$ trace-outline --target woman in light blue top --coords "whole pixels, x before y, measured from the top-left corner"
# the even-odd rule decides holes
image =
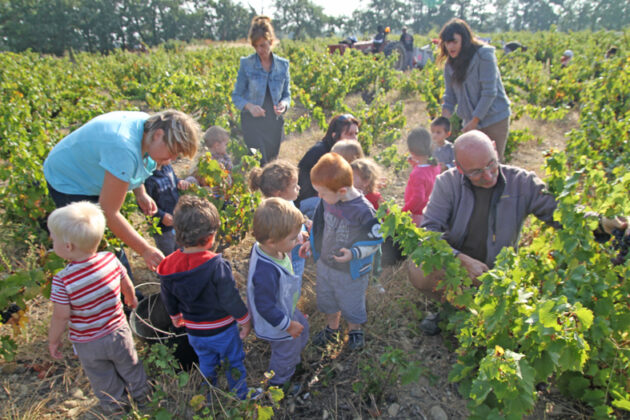
[[[50,152],[44,163],[44,172],[50,195],[58,208],[75,201],[85,200],[99,203],[106,217],[108,227],[123,242],[143,257],[148,267],[153,270],[165,256],[143,238],[120,213],[127,192],[132,189],[142,211],[149,215],[156,213],[157,207],[153,199],[148,196],[142,183],[159,166],[168,164],[179,155],[194,157],[199,141],[199,126],[191,117],[181,112],[169,110],[151,116],[143,112],[111,112],[94,118],[61,140]]]
[[[509,130],[510,104],[505,92],[496,60],[494,47],[484,44],[475,37],[467,23],[460,19],[454,18],[445,24],[440,33],[440,49],[437,60],[438,63],[445,63],[444,72],[445,92],[443,97],[442,114],[449,119],[457,105],[457,114],[463,121],[463,132],[477,129],[482,131],[496,143],[499,159],[504,161],[504,152]]]
[[[284,120],[282,115],[286,112],[291,100],[290,91],[289,61],[274,54],[271,49],[276,40],[270,18],[265,16],[257,16],[253,18],[249,33],[249,39],[256,52],[249,56],[241,58],[237,79],[232,95],[232,99],[237,108],[241,111],[241,125],[245,142],[248,147],[260,150],[262,155],[261,166],[277,157],[284,132]]]

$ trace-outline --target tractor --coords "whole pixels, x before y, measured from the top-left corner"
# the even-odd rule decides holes
[[[394,62],[394,68],[398,70],[402,70],[405,62],[405,57],[408,53],[400,42],[385,40],[380,46],[375,47],[373,40],[365,41],[358,41],[356,37],[351,36],[336,44],[328,45],[328,49],[331,54],[337,52],[343,56],[347,48],[358,49],[366,54],[371,53],[382,53],[388,57],[393,53],[397,53],[397,58]],[[413,55],[413,68],[421,69],[430,61],[434,60],[432,46],[429,44],[419,48],[414,46]]]

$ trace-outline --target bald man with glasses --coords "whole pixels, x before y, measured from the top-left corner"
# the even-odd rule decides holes
[[[523,224],[528,215],[532,214],[544,222],[558,228],[558,223],[553,221],[553,214],[556,208],[556,200],[546,189],[546,185],[534,173],[517,167],[500,164],[494,142],[482,131],[472,130],[461,135],[454,143],[456,166],[438,176],[429,201],[425,209],[421,227],[431,231],[440,232],[453,249],[453,254],[458,258],[473,280],[493,267],[496,257],[503,248],[509,246],[517,247]],[[411,283],[424,294],[440,301],[443,294],[435,289],[440,280],[444,278],[444,272],[440,269],[424,276],[422,269],[410,262],[409,275]],[[428,335],[439,333],[436,316],[428,316],[420,326]],[[628,228],[624,218],[620,226],[603,226],[608,232],[614,228]],[[613,224],[620,224],[618,219],[606,219]]]

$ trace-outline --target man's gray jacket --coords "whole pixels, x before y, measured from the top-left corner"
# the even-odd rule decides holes
[[[517,248],[523,222],[529,214],[533,214],[542,221],[557,226],[553,221],[553,214],[557,205],[554,197],[547,192],[545,184],[532,172],[514,166],[500,165],[498,181],[491,199],[488,227],[486,265],[492,267],[497,256],[503,247],[510,246]],[[438,176],[428,203],[424,211],[424,217],[421,226],[429,230],[443,233],[443,238],[456,250],[461,249],[468,231],[468,226],[474,207],[474,194],[471,182],[454,167]]]

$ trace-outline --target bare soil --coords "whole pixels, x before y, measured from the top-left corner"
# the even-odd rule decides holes
[[[458,343],[447,333],[432,337],[425,336],[417,329],[424,312],[433,309],[433,305],[413,289],[407,280],[404,265],[385,269],[378,281],[369,288],[367,299],[369,319],[366,325],[366,348],[360,352],[350,352],[343,341],[324,350],[308,345],[295,377],[304,386],[299,396],[286,398],[275,411],[275,418],[290,419],[352,419],[376,417],[398,419],[461,419],[467,417],[467,401],[458,394],[456,385],[449,382],[447,376],[456,359],[454,351]],[[18,337],[19,347],[16,361],[3,363],[0,369],[0,418],[17,419],[107,418],[99,413],[97,401],[69,344],[65,348],[66,360],[54,361],[48,356],[46,334],[51,311],[51,304],[41,297],[31,303],[29,327]],[[514,124],[514,128],[528,128],[541,141],[520,145],[511,162],[542,174],[543,154],[548,149],[562,150],[564,143],[564,133],[577,126],[577,113],[571,113],[564,120],[548,123],[524,118]],[[263,381],[270,351],[267,344],[252,334],[245,341],[247,367],[250,385],[255,385]],[[539,404],[532,418],[586,418],[579,409],[549,391],[541,391]],[[324,316],[317,311],[315,303],[315,275],[313,263],[309,261],[304,276],[302,298],[299,304],[302,311],[308,315],[312,335],[325,326]],[[402,386],[391,371],[397,366],[379,363],[379,356],[401,349],[407,362],[419,362],[424,373],[418,382]],[[288,136],[281,148],[280,157],[295,163],[324,133],[316,128],[301,134]],[[240,291],[245,291],[249,252],[254,241],[249,235],[240,245],[224,250],[224,255],[232,264]],[[418,126],[428,126],[428,119],[423,102],[405,99],[406,128],[397,144],[401,153],[405,153],[404,137],[409,130]],[[386,199],[393,198],[401,204],[408,172],[396,176],[390,171],[387,184],[381,191]],[[132,264],[137,284],[157,281],[155,274],[145,269],[141,259],[133,255]],[[180,161],[175,169],[181,176],[189,173],[193,163],[189,161]],[[374,387],[372,392],[357,393],[369,385]],[[138,349],[147,346],[138,341]],[[170,409],[174,403],[164,402]],[[385,292],[378,291],[381,284]]]

